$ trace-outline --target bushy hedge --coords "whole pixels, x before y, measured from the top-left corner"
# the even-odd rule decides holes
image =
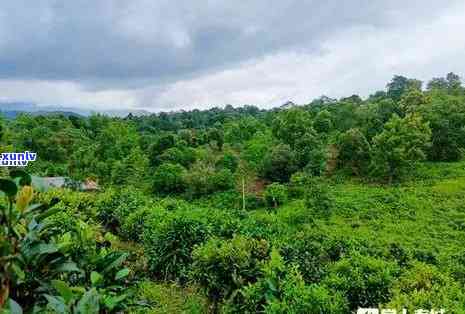
[[[260,274],[260,268],[261,262],[267,258],[269,247],[267,242],[263,240],[257,240],[241,236],[237,236],[229,240],[223,240],[215,238],[211,239],[203,245],[196,248],[193,252],[193,264],[191,276],[205,291],[209,297],[215,304],[224,298],[229,298],[236,290],[241,288],[249,283],[255,282]]]
[[[148,259],[150,272],[152,277],[160,279],[185,281],[187,278],[187,274],[192,261],[191,255],[195,246],[204,242],[210,235],[210,227],[202,221],[198,219],[179,214],[168,214],[161,220],[153,219],[151,224],[147,225],[144,231],[144,243],[145,253]]]

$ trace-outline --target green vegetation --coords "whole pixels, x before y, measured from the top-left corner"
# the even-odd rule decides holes
[[[0,185],[0,313],[350,313],[360,307],[445,309],[447,313],[465,313],[465,162],[462,157],[465,147],[465,90],[454,73],[430,81],[424,91],[420,81],[396,75],[386,88],[363,100],[356,95],[338,100],[323,97],[308,104],[286,109],[261,110],[252,106],[173,113],[121,119],[97,115],[89,117],[41,116],[20,115],[14,120],[0,119],[0,151],[37,151],[38,159],[22,171],[2,167]],[[90,193],[68,188],[43,189],[34,177],[63,176],[82,181],[89,179],[98,182],[100,189]]]

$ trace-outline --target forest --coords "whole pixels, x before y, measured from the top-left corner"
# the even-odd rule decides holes
[[[307,104],[284,106],[266,110],[251,105],[165,113],[117,118],[96,114],[89,116],[51,114],[47,115],[21,114],[12,119],[0,118],[0,152],[36,152],[37,159],[24,168],[0,166],[0,313],[355,313],[358,308],[407,309],[407,314],[419,309],[444,309],[446,313],[465,313],[465,160],[465,89],[458,74],[451,73],[425,82],[399,75],[394,76],[384,89],[364,98],[357,95],[336,99],[323,96]],[[83,191],[75,186],[52,188],[44,186],[42,178],[65,177],[78,182],[89,180],[99,183],[96,191]]]

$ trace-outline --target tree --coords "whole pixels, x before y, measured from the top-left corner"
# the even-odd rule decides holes
[[[328,184],[322,179],[318,177],[314,177],[312,178],[307,178],[304,183],[304,198],[306,207],[314,210],[315,214],[319,215],[323,217],[329,217],[329,216],[334,205],[334,197],[332,192]]]
[[[347,97],[339,99],[341,100],[339,101],[344,102],[356,104],[361,104],[363,100],[362,100],[360,96],[356,94],[352,94],[354,95]]]
[[[431,106],[422,107],[421,113],[424,119],[429,122],[432,133],[432,144],[428,152],[428,159],[435,161],[456,161],[460,159],[462,155],[462,151],[465,147],[465,106],[460,102],[449,96],[444,97],[446,98],[433,99]]]
[[[155,193],[164,195],[169,194],[180,193],[185,190],[185,183],[184,178],[185,168],[180,165],[176,164],[168,163],[162,163],[156,170],[153,177],[153,189]]]
[[[189,167],[193,163],[195,162],[195,150],[189,147],[182,146],[180,147],[172,147],[165,150],[158,158],[162,164],[167,162],[175,164],[179,164],[185,167]]]
[[[291,149],[289,145],[279,144],[270,149],[263,160],[262,169],[261,173],[263,177],[272,181],[279,182],[288,182],[290,177],[297,169],[296,157],[294,152]]]
[[[228,169],[233,173],[235,172],[239,164],[239,160],[238,157],[231,152],[225,152],[216,162],[215,164],[216,168],[221,169]]]
[[[369,256],[360,255],[360,253],[353,253],[353,254],[329,265],[330,270],[329,274],[323,281],[325,285],[335,290],[344,294],[348,301],[350,309],[354,310],[360,307],[369,307],[388,302],[391,295],[391,288],[398,272],[398,267],[395,263],[385,261],[381,259]]]
[[[245,160],[249,165],[253,169],[258,170],[262,164],[265,157],[269,150],[273,145],[273,141],[272,137],[271,132],[257,132],[250,140],[246,142],[243,149],[241,153],[240,159]]]
[[[300,108],[292,108],[287,110],[281,111],[272,122],[272,130],[274,137],[287,144],[294,148],[295,141],[302,137],[302,136],[308,132],[311,127],[311,120],[308,112]]]
[[[349,167],[353,174],[360,175],[368,166],[370,159],[370,145],[368,141],[362,132],[358,129],[351,129],[346,132],[342,133],[337,140],[338,154],[339,165],[342,167]]]
[[[246,117],[238,120],[231,121],[225,124],[224,129],[225,138],[225,142],[233,144],[242,143],[251,139],[254,134],[258,131],[264,129],[264,127],[256,118],[252,117]]]
[[[431,138],[431,130],[428,124],[422,121],[421,117],[417,114],[408,114],[405,118],[401,118],[395,114],[385,125],[384,130],[373,139],[373,152],[372,165],[374,170],[373,174],[381,175],[387,178],[389,182],[399,177],[406,168],[412,165],[415,161],[424,160],[426,157],[425,151],[429,147]]]
[[[156,166],[160,164],[160,160],[159,157],[163,152],[169,148],[174,147],[176,143],[176,137],[172,134],[165,134],[156,139],[155,143],[151,145],[149,149],[150,153],[149,158],[150,158],[151,166]]]
[[[389,97],[395,101],[399,101],[404,93],[405,92],[410,89],[416,89],[421,90],[421,88],[422,82],[418,80],[414,79],[410,79],[403,76],[395,75],[391,81],[387,84],[387,90],[388,88],[387,94]]]
[[[294,150],[296,157],[297,166],[302,168],[306,168],[314,175],[320,175],[324,169],[325,161],[326,158],[322,138],[316,134],[316,132],[311,129],[300,138],[296,140]]]
[[[424,94],[421,90],[415,89],[411,89],[404,93],[401,98],[400,103],[400,107],[402,111],[403,114],[416,112],[420,106],[424,105],[429,103],[430,101],[429,97]]]
[[[234,186],[234,177],[231,171],[226,168],[220,169],[216,171],[215,167],[207,163],[196,162],[185,176],[186,188],[186,194],[192,198],[204,196],[220,191],[226,191],[232,189]]]
[[[327,133],[331,130],[332,126],[331,113],[327,110],[322,110],[317,113],[317,114],[313,122],[313,128],[319,133]]]
[[[142,187],[144,187],[144,183],[147,183],[146,176],[148,172],[149,166],[149,161],[146,155],[142,151],[139,147],[134,147],[131,151],[129,155],[121,160],[116,161],[113,166],[112,171],[112,183],[122,185],[132,185]]]
[[[384,98],[375,103],[369,103],[363,106],[360,106],[357,110],[357,122],[355,127],[358,127],[367,138],[367,140],[371,142],[372,138],[383,130],[384,124],[395,114],[399,115],[399,116],[403,115],[402,111],[400,107],[399,102],[396,102],[389,98]]]
[[[265,201],[267,202],[268,206],[272,206],[275,208],[283,204],[287,201],[288,195],[287,189],[284,185],[277,183],[272,183],[266,187],[264,195],[265,197]]]
[[[457,95],[460,93],[461,89],[461,81],[460,77],[456,74],[452,72],[451,72],[447,74],[446,78],[448,91],[449,91],[449,94],[456,95]]]
[[[434,78],[430,80],[427,84],[427,89],[428,91],[437,90],[447,90],[448,86],[448,83],[446,79],[442,77],[438,78]]]
[[[215,142],[219,150],[221,151],[223,147],[224,141],[224,136],[223,131],[218,129],[219,128],[213,128],[209,130],[208,134],[208,138],[209,142]]]

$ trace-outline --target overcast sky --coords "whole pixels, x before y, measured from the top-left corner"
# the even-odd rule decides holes
[[[394,0],[378,1],[374,0],[278,1],[260,1],[84,0],[3,0],[0,9],[0,101],[29,101],[41,104],[63,104],[96,109],[139,108],[155,111],[201,108],[227,104],[252,104],[267,108],[292,100],[297,103],[305,103],[323,94],[332,97],[350,96],[355,93],[364,96],[383,88],[395,73],[426,80],[452,71],[462,76],[465,72],[465,1]]]

